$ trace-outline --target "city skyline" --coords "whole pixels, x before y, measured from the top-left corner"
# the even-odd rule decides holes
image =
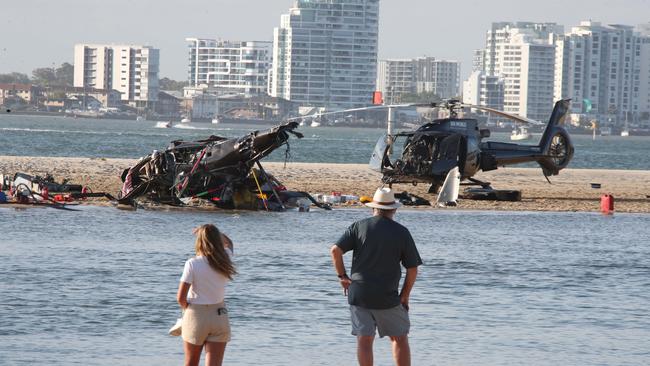
[[[118,43],[151,45],[161,50],[160,76],[185,81],[187,77],[187,37],[221,38],[231,40],[249,40],[270,41],[281,15],[292,5],[293,0],[210,1],[194,0],[184,3],[181,10],[177,3],[145,1],[131,3],[124,0],[117,0],[110,4],[66,1],[67,6],[38,0],[7,3],[0,18],[7,27],[15,29],[28,24],[26,31],[12,32],[12,38],[5,38],[0,46],[0,73],[21,72],[30,75],[33,69],[73,61],[73,45],[77,43]],[[521,20],[559,23],[568,28],[589,19],[607,24],[623,24],[635,26],[649,22],[645,11],[650,3],[644,0],[627,0],[613,9],[606,1],[579,1],[568,3],[555,0],[544,3],[526,4],[526,10],[520,7],[521,3],[510,0],[499,0],[488,3],[468,0],[461,9],[471,9],[463,13],[421,1],[409,0],[382,0],[380,4],[379,59],[428,56],[460,61],[463,80],[470,74],[473,50],[484,47],[485,33],[492,22]],[[412,41],[403,42],[406,36]]]

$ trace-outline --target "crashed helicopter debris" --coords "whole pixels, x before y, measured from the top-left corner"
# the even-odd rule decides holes
[[[294,130],[299,126],[298,122],[289,122],[264,131],[255,131],[238,138],[228,138],[217,136],[211,136],[206,139],[197,141],[173,141],[164,152],[155,151],[150,155],[140,159],[136,165],[125,170],[122,174],[123,187],[117,198],[120,204],[135,205],[135,200],[141,197],[145,197],[155,202],[171,205],[185,205],[194,199],[210,203],[222,209],[261,209],[270,211],[283,210],[288,207],[299,206],[307,199],[319,207],[330,210],[330,207],[319,203],[306,192],[289,191],[276,179],[265,171],[259,161],[283,145],[287,146],[286,158],[289,154],[289,139],[291,135],[301,139],[304,135]]]

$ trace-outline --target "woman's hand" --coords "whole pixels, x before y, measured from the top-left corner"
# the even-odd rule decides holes
[[[188,307],[187,296],[189,290],[191,285],[188,283],[184,282],[180,282],[179,287],[177,294],[177,301],[182,309],[184,310]]]

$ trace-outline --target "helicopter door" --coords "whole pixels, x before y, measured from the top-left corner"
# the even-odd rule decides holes
[[[432,175],[445,177],[449,171],[455,167],[458,167],[461,174],[463,173],[466,156],[466,137],[460,134],[453,134],[446,137],[439,142],[438,151],[438,156],[433,158],[435,159],[432,165]]]
[[[372,154],[369,164],[370,168],[378,172],[382,172],[383,168],[387,164],[384,164],[388,158],[386,155],[386,153],[389,147],[388,142],[388,137],[385,133],[377,142]]]

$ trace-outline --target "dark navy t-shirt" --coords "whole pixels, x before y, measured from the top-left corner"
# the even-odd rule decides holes
[[[385,309],[397,306],[400,302],[398,290],[401,274],[401,268],[400,264],[406,268],[412,268],[421,265],[422,261],[416,247],[413,239],[408,229],[393,220],[380,216],[374,216],[369,218],[353,223],[335,244],[344,252],[353,250],[351,274],[352,283],[349,289],[348,296],[349,304],[372,309]]]

